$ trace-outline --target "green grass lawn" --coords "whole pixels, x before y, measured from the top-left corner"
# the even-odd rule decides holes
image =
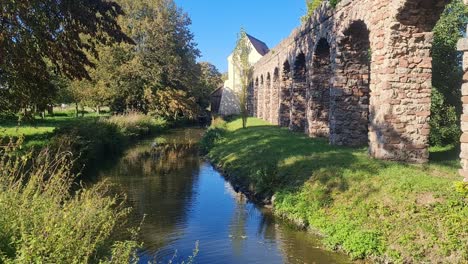
[[[423,262],[440,263],[466,263],[468,259],[468,211],[466,189],[459,187],[457,192],[454,184],[462,178],[456,173],[459,166],[457,151],[452,148],[433,148],[431,155],[431,163],[423,165],[417,165],[376,160],[369,157],[365,148],[351,148],[330,146],[326,140],[310,138],[303,134],[290,132],[286,129],[273,126],[263,121],[252,118],[248,120],[248,129],[241,129],[241,120],[236,120],[225,125],[226,132],[216,141],[209,151],[208,156],[214,163],[222,167],[230,176],[260,193],[274,196],[274,213],[308,226],[323,235],[325,244],[334,249],[342,249],[355,258],[368,257],[378,261],[392,260],[398,263],[418,263]]]
[[[47,116],[43,119],[36,117],[35,121],[19,122],[11,119],[7,120],[0,120],[0,139],[3,139],[13,137],[17,138],[23,136],[25,141],[25,147],[41,147],[46,145],[53,134],[54,130],[59,127],[74,123],[92,120],[100,117],[101,116],[105,116],[108,114],[99,115],[94,112],[86,112],[84,116],[76,118],[73,110],[56,110],[53,116]]]

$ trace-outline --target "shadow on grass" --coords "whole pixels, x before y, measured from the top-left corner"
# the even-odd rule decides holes
[[[460,166],[459,163],[460,147],[458,146],[452,146],[454,145],[440,148],[432,148],[430,151],[430,162],[434,164],[450,167],[458,168]]]
[[[280,129],[276,127],[259,125],[242,129],[234,130],[227,134],[225,140],[210,151],[210,157],[232,175],[247,184],[253,184],[256,191],[262,193],[267,196],[279,191],[295,192],[306,183],[320,186],[322,193],[315,198],[320,200],[323,205],[331,202],[331,192],[345,192],[349,186],[344,170],[360,173],[363,181],[367,175],[373,175],[386,166],[385,162],[368,159],[365,148],[352,148],[329,146],[327,139],[312,139],[301,133],[295,133],[285,129]]]
[[[46,145],[48,141],[54,134],[54,130],[57,128],[73,125],[77,125],[78,126],[83,123],[99,119],[98,117],[90,116],[80,117],[58,116],[56,117],[48,117],[44,119],[38,119],[18,123],[17,121],[10,119],[4,120],[0,120],[0,138],[2,142],[7,141],[11,138],[19,138],[23,135],[26,146],[31,146],[42,147]]]
[[[421,165],[399,162],[385,161],[373,159],[368,156],[366,147],[357,148],[353,147],[331,146],[325,138],[310,138],[302,133],[291,132],[287,129],[269,125],[261,120],[249,120],[249,126],[245,129],[240,128],[238,120],[228,125],[229,132],[225,134],[225,139],[214,147],[209,153],[209,157],[229,174],[230,178],[245,186],[250,186],[254,191],[267,197],[279,191],[284,192],[297,192],[306,185],[311,185],[316,189],[322,190],[324,194],[321,198],[328,204],[332,192],[347,192],[351,184],[363,188],[357,194],[359,199],[365,199],[373,193],[378,192],[385,187],[385,182],[390,181],[399,186],[397,182],[408,181],[412,187],[428,175],[427,181],[431,182],[433,176],[440,178],[453,178],[459,166],[458,148],[447,148],[431,149],[431,159],[429,164]]]

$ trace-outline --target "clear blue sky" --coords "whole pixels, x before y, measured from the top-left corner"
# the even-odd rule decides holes
[[[222,72],[227,71],[227,57],[232,51],[236,42],[237,34],[242,26],[251,35],[263,41],[271,48],[275,46],[284,38],[288,36],[294,28],[300,25],[300,18],[305,12],[305,0],[175,0],[178,6],[188,13],[192,20],[191,30],[195,35],[195,39],[203,56],[198,61],[207,61],[212,63]]]

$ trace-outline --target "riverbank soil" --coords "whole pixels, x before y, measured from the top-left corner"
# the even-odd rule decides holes
[[[224,170],[228,177],[260,195],[272,198],[275,213],[309,228],[323,235],[325,244],[330,248],[343,250],[355,259],[368,258],[380,262],[392,261],[398,263],[468,263],[468,192],[457,173],[458,163],[456,152],[449,149],[434,149],[433,159],[430,163],[422,165],[376,160],[369,157],[366,148],[350,148],[330,146],[325,139],[310,138],[301,133],[293,133],[286,129],[273,126],[259,119],[250,118],[246,129],[242,129],[241,119],[227,123],[217,122],[217,127],[209,130],[203,143],[208,149],[207,157],[215,164]]]

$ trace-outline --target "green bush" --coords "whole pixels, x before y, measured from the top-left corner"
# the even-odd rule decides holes
[[[204,154],[208,153],[211,148],[218,142],[222,139],[225,132],[225,128],[215,127],[210,127],[206,132],[199,144],[200,144],[200,150],[202,154]]]
[[[112,239],[113,232],[124,223],[130,210],[124,206],[122,197],[108,195],[108,186],[105,182],[97,184],[90,188],[84,188],[73,194],[71,192],[76,176],[71,172],[72,162],[71,154],[62,152],[54,153],[47,150],[41,152],[33,159],[31,153],[21,156],[17,156],[17,147],[14,143],[0,151],[0,218],[0,262],[5,263],[97,263],[101,262],[126,263],[132,259],[134,250],[138,245],[132,240],[116,242]]]
[[[127,138],[121,134],[117,126],[98,120],[94,120],[92,121],[86,121],[68,124],[55,130],[55,135],[52,139],[51,147],[60,151],[67,151],[76,155],[76,161],[74,165],[73,171],[80,171],[85,164],[87,169],[91,167],[98,161],[104,156],[109,156],[117,154],[121,152],[127,144]]]
[[[161,119],[155,119],[152,117],[141,114],[131,114],[127,115],[114,116],[109,118],[79,121],[65,125],[55,130],[55,135],[51,141],[52,147],[61,151],[69,151],[77,156],[73,171],[81,171],[86,164],[85,170],[91,167],[104,156],[111,156],[119,154],[131,141],[163,130],[167,127],[167,123]]]
[[[430,124],[431,128],[430,137],[430,144],[433,146],[442,146],[458,142],[461,134],[461,130],[459,126],[458,115],[456,111],[455,107],[450,105],[445,102],[444,95],[435,88],[432,89],[431,115]]]
[[[123,115],[117,115],[113,116],[108,119],[105,119],[105,122],[116,126],[124,136],[132,138],[139,138],[154,133],[159,132],[167,127],[167,123],[164,119],[160,118],[155,118],[151,116],[137,113],[130,113]]]

